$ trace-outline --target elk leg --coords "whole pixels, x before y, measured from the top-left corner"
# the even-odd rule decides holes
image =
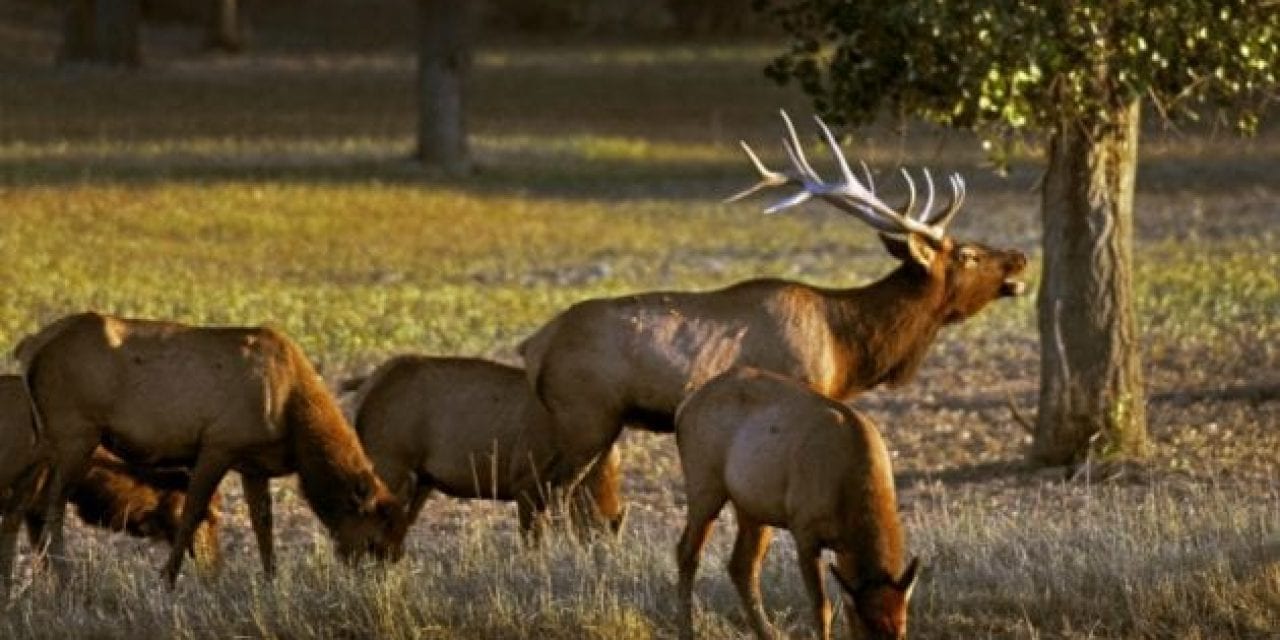
[[[806,537],[795,536],[799,566],[802,578],[813,607],[814,620],[819,637],[823,640],[830,640],[832,613],[832,606],[827,597],[822,576],[821,546]]]
[[[627,512],[627,506],[621,497],[621,460],[617,445],[613,444],[596,459],[573,493],[570,503],[570,516],[580,537],[588,538],[599,532],[609,532],[615,537],[620,535]]]
[[[273,577],[275,572],[273,545],[272,499],[269,490],[269,480],[266,476],[242,474],[241,480],[252,526],[265,572],[268,577]]]
[[[758,638],[769,639],[774,637],[763,608],[759,585],[759,576],[761,565],[772,535],[770,528],[737,509],[738,529],[737,535],[729,564],[729,573],[737,590],[750,623]]]
[[[12,570],[17,547],[18,530],[30,509],[31,503],[41,471],[37,465],[23,472],[10,488],[11,492],[3,507],[3,520],[0,524],[0,598],[6,598],[12,582]],[[28,536],[32,538],[33,544],[39,537],[39,533],[32,530],[28,524]]]
[[[608,458],[611,454],[611,448],[621,432],[622,425],[620,410],[612,407],[613,403],[599,401],[600,395],[581,388],[581,381],[573,380],[567,384],[576,391],[566,402],[556,402],[549,398],[544,398],[547,408],[551,412],[555,433],[554,463],[544,480],[568,492],[576,488],[591,473],[596,462]]]
[[[91,437],[70,438],[59,446],[55,452],[49,470],[43,508],[45,527],[38,539],[37,553],[50,558],[56,577],[67,578],[70,570],[65,550],[64,525],[67,502],[75,487],[85,475],[92,452],[98,446],[99,432],[95,429],[83,428],[80,433],[90,433]]]
[[[227,456],[203,450],[198,456],[191,474],[191,478],[182,510],[181,518],[175,542],[163,570],[163,576],[172,589],[176,584],[176,580],[187,550],[190,546],[196,529],[204,518],[212,498],[221,480],[230,468],[230,461]]]
[[[548,514],[550,489],[543,485],[532,490],[516,492],[517,512],[522,540],[527,545],[531,546],[539,543],[543,539],[550,515]]]
[[[417,484],[414,490],[407,512],[409,527],[415,522],[419,516],[434,488],[431,484],[427,483]]]
[[[694,637],[693,614],[693,587],[702,551],[713,529],[716,517],[726,501],[725,495],[700,495],[691,490],[687,512],[686,525],[678,542],[676,552],[679,575],[677,588],[679,606],[678,621],[681,640],[690,640]]]

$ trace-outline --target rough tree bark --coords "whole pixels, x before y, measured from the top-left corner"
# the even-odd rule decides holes
[[[1048,168],[1042,191],[1044,268],[1038,303],[1041,344],[1041,380],[1038,418],[1032,456],[1047,465],[1076,463],[1094,447],[1101,455],[1138,458],[1147,452],[1145,394],[1132,296],[1132,219],[1141,105],[1137,101],[1114,110],[1111,122],[1091,127],[1074,122],[1060,126],[1050,142]]]
[[[243,49],[244,43],[239,11],[239,0],[209,0],[207,6],[205,47],[210,49],[233,53],[239,52]]]
[[[472,169],[465,126],[464,85],[471,62],[471,48],[476,26],[476,3],[471,0],[418,0],[420,27],[418,71],[419,110],[417,159],[427,166],[457,175],[467,173]]]
[[[64,20],[63,39],[58,58],[59,63],[84,62],[122,66],[137,66],[142,62],[139,35],[141,15],[141,0],[69,0]]]

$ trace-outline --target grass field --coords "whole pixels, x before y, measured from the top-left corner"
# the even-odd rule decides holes
[[[780,216],[760,216],[758,203],[723,206],[718,200],[753,180],[734,143],[740,136],[776,153],[778,106],[805,113],[804,100],[761,79],[766,44],[612,43],[487,46],[477,58],[470,111],[480,175],[458,182],[427,175],[406,160],[413,141],[412,59],[406,43],[325,46],[289,31],[286,47],[262,32],[258,48],[240,59],[205,58],[189,50],[195,34],[170,25],[147,36],[149,66],[135,73],[49,67],[57,16],[18,2],[0,9],[0,341],[7,346],[48,320],[83,308],[201,323],[272,323],[297,338],[333,382],[403,350],[514,359],[513,345],[561,308],[582,298],[657,288],[701,289],[767,274],[844,287],[867,282],[892,266],[868,229],[815,207]],[[913,638],[1274,638],[1280,635],[1280,352],[1280,129],[1252,139],[1153,129],[1145,141],[1138,193],[1136,287],[1146,358],[1154,455],[1142,467],[1034,470],[1020,463],[1028,439],[1006,404],[1033,412],[1037,375],[1033,298],[999,302],[972,321],[944,333],[914,384],[858,400],[880,423],[894,453],[909,542],[928,567],[911,612]],[[681,480],[670,437],[630,432],[623,443],[632,520],[622,541],[578,546],[560,538],[537,550],[518,545],[510,507],[435,499],[415,529],[406,561],[384,572],[336,565],[318,524],[287,481],[276,482],[281,576],[262,582],[236,482],[229,482],[228,566],[218,579],[184,577],[174,594],[160,586],[160,549],[76,526],[69,541],[80,564],[66,589],[27,575],[0,617],[2,637],[670,637],[675,631],[673,547],[682,519]],[[916,127],[905,138],[880,129],[855,137],[853,149],[887,176],[901,162],[964,171],[970,201],[955,225],[956,235],[1038,254],[1037,165],[1032,152],[1003,179],[986,170],[969,137]],[[732,526],[717,532],[698,586],[706,637],[738,637],[747,631],[723,565]],[[765,602],[784,632],[805,634],[807,605],[785,536],[778,538],[764,577]]]

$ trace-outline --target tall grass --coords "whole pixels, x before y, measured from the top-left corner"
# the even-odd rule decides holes
[[[87,536],[75,545],[80,563],[59,591],[44,577],[28,582],[0,619],[4,637],[345,638],[668,638],[675,633],[673,546],[679,521],[641,516],[622,541],[575,545],[562,536],[530,549],[518,541],[505,511],[484,509],[457,523],[426,525],[403,562],[390,568],[341,566],[320,537],[295,539],[275,581],[264,581],[252,553],[232,554],[222,574],[207,580],[188,575],[169,593],[150,558],[124,555],[100,536]],[[1044,638],[1271,639],[1280,626],[1280,493],[1247,508],[1220,489],[1159,484],[1141,492],[1107,487],[1047,485],[999,511],[948,508],[946,504],[966,497],[944,491],[905,510],[911,546],[924,559],[926,572],[914,599],[911,623],[914,638]],[[707,637],[732,637],[748,630],[724,567],[733,523],[725,521],[709,548],[697,585],[699,630]],[[808,633],[808,607],[788,536],[776,540],[763,575],[765,601],[780,630],[795,634]]]

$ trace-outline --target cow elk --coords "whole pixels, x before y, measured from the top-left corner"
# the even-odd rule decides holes
[[[73,488],[70,498],[82,520],[87,524],[113,531],[174,544],[189,474],[180,469],[144,469],[129,465],[99,447],[94,451],[85,478]],[[0,501],[4,504],[3,521],[0,525],[0,582],[7,588],[11,576],[19,529],[25,521],[29,540],[34,544],[43,530],[43,514],[39,509],[45,469],[36,443],[28,394],[21,378],[15,375],[0,375],[0,441],[5,445],[0,450]],[[189,553],[203,566],[212,571],[219,563],[217,533],[220,499],[215,493],[210,509],[199,526]]]
[[[540,481],[554,456],[548,415],[530,390],[523,370],[486,360],[402,355],[385,362],[367,378],[345,382],[344,389],[357,391],[352,411],[354,425],[376,470],[388,487],[409,507],[408,523],[414,522],[433,489],[453,497],[516,501],[523,535],[536,534],[556,488]],[[616,534],[620,530],[627,511],[615,494],[594,494],[594,506]],[[596,465],[602,469],[594,475],[612,480],[620,459],[612,448]],[[602,488],[615,486],[607,481]]]
[[[339,555],[353,561],[368,552],[379,558],[399,558],[406,527],[402,508],[377,477],[354,432],[300,348],[283,334],[266,327],[195,327],[169,322],[129,319],[86,313],[64,317],[24,340],[17,349],[36,411],[37,427],[48,448],[50,474],[45,504],[49,549],[57,567],[65,549],[62,533],[66,499],[84,474],[94,451],[100,444],[132,465],[179,466],[190,469],[191,478],[174,546],[163,572],[170,585],[175,582],[187,547],[221,479],[230,469],[239,472],[264,568],[270,576],[274,569],[269,478],[297,472],[304,498],[334,538]]]
[[[676,436],[686,485],[687,523],[677,548],[680,627],[682,638],[693,638],[692,591],[701,551],[725,502],[733,503],[739,526],[728,569],[755,634],[763,639],[772,636],[763,608],[759,587],[760,568],[775,526],[789,529],[794,538],[802,577],[813,605],[814,621],[821,638],[829,639],[832,613],[822,576],[822,550],[831,550],[836,562],[830,569],[840,586],[849,616],[850,637],[877,640],[897,640],[905,637],[907,604],[918,573],[917,559],[904,567],[904,540],[896,509],[894,482],[888,452],[872,421],[855,410],[809,390],[796,381],[756,369],[734,369],[705,384],[681,406],[676,418]]]
[[[964,320],[999,298],[1020,295],[1026,287],[1016,279],[1027,264],[1023,253],[955,240],[945,230],[963,204],[965,188],[959,175],[949,177],[953,195],[946,205],[934,208],[933,181],[926,169],[927,199],[917,210],[914,184],[904,170],[912,197],[896,210],[879,199],[869,178],[865,185],[852,173],[831,132],[818,120],[842,172],[841,182],[822,182],[806,160],[797,135],[783,113],[791,138],[783,141],[795,170],[785,173],[767,169],[744,142],[743,146],[762,181],[729,200],[736,200],[766,188],[796,185],[801,191],[766,210],[776,212],[814,197],[875,228],[888,252],[901,262],[895,270],[873,284],[849,289],[828,289],[780,279],[755,279],[710,292],[655,292],[579,302],[555,317],[520,346],[532,385],[552,416],[562,457],[554,475],[569,478],[613,443],[625,423],[668,432],[676,405],[706,381],[733,366],[752,366],[789,376],[828,398],[847,399],[882,384],[899,386],[912,378],[941,327]]]

